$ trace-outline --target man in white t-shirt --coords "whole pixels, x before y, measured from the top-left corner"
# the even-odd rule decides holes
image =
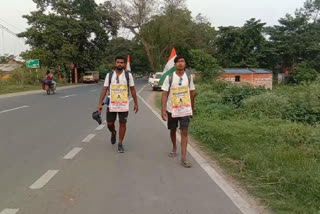
[[[176,70],[174,73],[167,76],[162,86],[162,90],[163,90],[161,102],[162,106],[162,119],[167,122],[168,128],[170,131],[170,135],[173,147],[169,155],[171,157],[176,157],[177,153],[176,136],[176,130],[178,127],[178,123],[180,123],[181,139],[181,165],[187,168],[191,168],[191,165],[186,159],[188,136],[188,130],[190,119],[194,110],[195,87],[192,76],[185,72],[186,64],[184,57],[178,55],[174,60]],[[175,105],[172,104],[172,96],[175,97],[174,100],[177,100]],[[180,88],[185,88],[184,92],[179,89]],[[174,95],[172,91],[176,91]],[[176,116],[179,114],[183,116]]]
[[[123,141],[125,136],[127,119],[129,111],[129,91],[130,89],[133,98],[134,104],[134,112],[137,113],[139,108],[138,105],[137,97],[133,78],[132,74],[125,70],[125,58],[120,56],[119,56],[115,58],[116,65],[115,70],[107,74],[105,79],[104,86],[102,90],[97,109],[101,113],[105,97],[108,91],[110,95],[114,92],[114,98],[108,98],[107,109],[107,126],[111,133],[111,143],[114,144],[116,143],[116,136],[117,132],[115,129],[115,122],[118,114],[119,118],[119,137],[118,152],[122,153],[124,152]]]

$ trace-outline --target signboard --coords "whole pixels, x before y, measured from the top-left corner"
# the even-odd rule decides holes
[[[40,66],[39,59],[32,59],[34,60],[29,60],[26,62],[26,66],[29,68],[39,68]]]

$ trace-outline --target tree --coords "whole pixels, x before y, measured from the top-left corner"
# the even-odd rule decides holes
[[[141,41],[147,54],[150,65],[153,71],[155,71],[155,65],[154,63],[150,45],[141,34],[141,30],[142,26],[150,20],[152,16],[156,13],[158,9],[158,5],[156,0],[114,0],[112,1],[115,6],[116,10],[118,14],[117,17],[119,17],[120,21],[122,27],[129,30],[135,37]]]
[[[120,55],[126,57],[124,56],[130,55],[132,60],[131,63],[131,69],[133,73],[146,73],[147,70],[151,70],[143,47],[140,42],[135,39],[131,40],[124,39],[124,38],[119,37],[111,40],[110,41],[107,46],[106,56],[103,62],[106,66],[106,69],[109,71],[113,68],[114,64],[114,60],[116,56]]]
[[[320,30],[319,11],[320,5],[319,0],[309,0],[305,3],[304,7],[296,11],[295,15],[287,15],[279,20],[279,25],[272,27],[268,28],[266,32],[267,32],[270,37],[270,41],[275,45],[276,49],[275,53],[278,55],[277,60],[277,64],[279,64],[281,68],[288,68],[292,69],[298,64],[304,61],[308,61],[315,69],[320,70]]]
[[[10,55],[4,54],[6,55],[0,56],[0,64],[5,63],[7,63],[9,60],[14,59],[15,59],[15,56],[14,55]]]
[[[192,21],[191,12],[185,9],[178,9],[170,8],[161,14],[153,17],[152,20],[142,26],[141,34],[149,45],[150,52],[152,53],[152,60],[154,63],[154,69],[159,72],[163,70],[163,66],[166,62],[171,51],[172,47],[175,47],[179,54],[183,54],[183,52],[187,52],[191,47],[190,44],[192,29]]]
[[[218,75],[219,70],[219,66],[217,60],[213,57],[202,50],[195,50],[193,49],[189,51],[189,53],[191,57],[191,67],[193,67],[195,69],[200,72],[202,81],[208,82],[212,81],[214,77]]]
[[[313,68],[308,63],[304,62],[300,64],[294,69],[293,77],[295,82],[299,84],[305,82],[309,83],[316,80],[318,76],[318,75],[317,71]]]
[[[110,36],[115,36],[118,28],[118,24],[115,20],[111,5],[107,3],[99,6],[92,0],[33,0],[37,4],[38,10],[28,15],[22,16],[27,19],[30,26],[26,31],[17,36],[26,38],[26,43],[31,46],[31,50],[21,54],[25,59],[34,58],[39,58],[42,65],[62,71],[66,71],[71,62],[81,69],[94,69],[100,64],[105,54],[108,41]]]
[[[258,67],[260,64],[260,59],[264,50],[263,49],[264,45],[266,41],[263,35],[263,28],[265,24],[259,20],[253,19],[248,20],[243,27],[220,27],[216,42],[217,53],[217,57],[219,61],[219,64],[225,67]]]

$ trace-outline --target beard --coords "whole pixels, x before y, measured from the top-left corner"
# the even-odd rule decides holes
[[[123,70],[124,68],[124,66],[117,66],[116,69],[119,70]]]

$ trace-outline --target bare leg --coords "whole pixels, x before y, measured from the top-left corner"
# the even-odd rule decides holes
[[[122,144],[123,141],[126,133],[126,123],[118,123],[120,124],[119,137],[119,144]]]
[[[181,161],[186,161],[187,148],[188,138],[188,131],[186,130],[181,130]]]
[[[115,134],[116,130],[115,129],[115,123],[113,122],[108,122],[107,124],[109,131],[113,134]]]
[[[176,140],[176,129],[171,129],[170,132],[171,141],[173,146],[172,151],[172,153],[176,153],[177,149]]]

